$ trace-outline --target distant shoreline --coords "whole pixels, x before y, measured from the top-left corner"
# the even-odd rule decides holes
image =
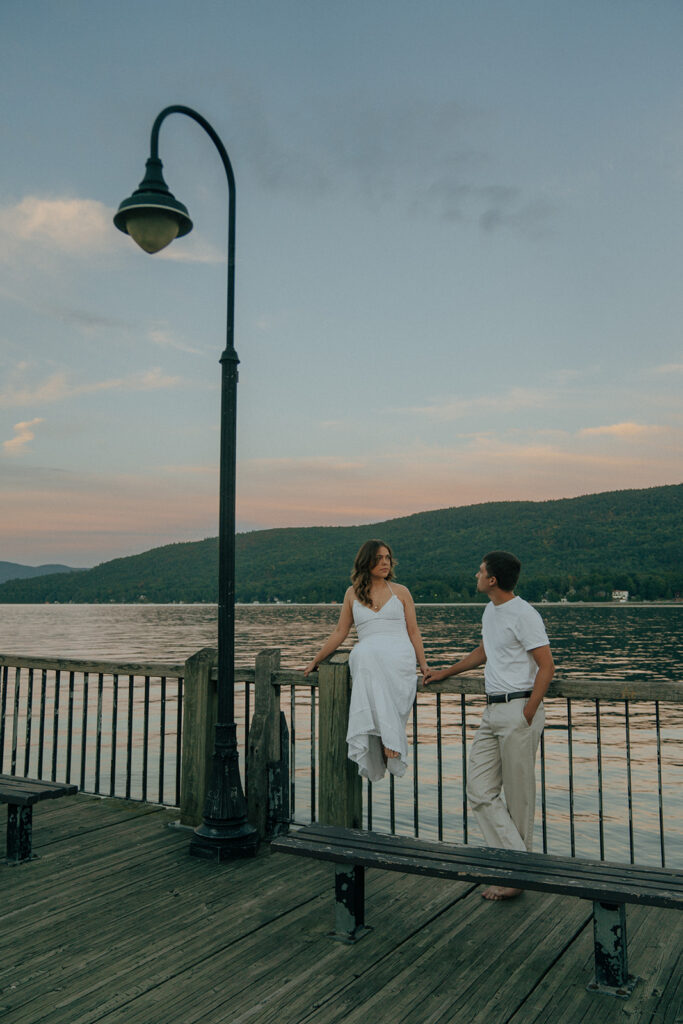
[[[129,602],[113,601],[78,602],[64,601],[26,603],[28,602],[8,603],[1,606],[8,608],[73,607],[160,607],[180,607],[217,608],[217,602],[156,602],[139,600]],[[683,608],[683,599],[678,600],[629,601],[598,601],[594,602],[582,601],[529,601],[534,607],[563,608]],[[291,608],[341,608],[341,602],[235,602],[235,608],[270,608],[274,609]],[[485,601],[471,601],[469,602],[415,602],[417,608],[485,607]]]

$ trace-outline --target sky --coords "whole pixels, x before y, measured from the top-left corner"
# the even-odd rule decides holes
[[[227,147],[236,177],[235,345],[239,354],[237,529],[371,523],[420,511],[492,501],[541,500],[681,482],[683,350],[683,5],[677,0],[345,0],[344,4],[317,0],[2,0],[0,21],[0,559],[34,565],[57,562],[79,567],[217,533],[220,366],[226,323],[227,184],[219,155],[199,124],[175,113],[161,125],[160,154],[168,187],[189,209],[195,230],[154,257],[144,253],[111,223],[115,211],[143,177],[153,119],[168,104],[190,105],[209,121]]]

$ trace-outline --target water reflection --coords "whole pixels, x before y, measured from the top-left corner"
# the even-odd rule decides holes
[[[183,660],[202,647],[216,645],[217,607],[210,605],[116,605],[0,605],[0,652],[21,655],[167,661]],[[603,677],[608,679],[679,680],[683,656],[683,604],[666,606],[540,605],[561,678]],[[340,606],[316,605],[249,605],[236,608],[236,658],[242,664],[251,662],[257,652],[267,647],[280,647],[284,666],[294,668],[304,666],[336,623]],[[430,605],[417,608],[429,662],[436,666],[459,658],[479,643],[482,605]]]

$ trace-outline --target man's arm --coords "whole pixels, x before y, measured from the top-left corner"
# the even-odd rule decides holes
[[[441,681],[449,677],[463,673],[480,666],[486,662],[486,655],[482,643],[476,649],[458,662],[442,670],[428,670],[423,679],[423,685],[428,685],[429,683]]]
[[[533,649],[529,652],[536,663],[538,668],[534,682],[532,692],[524,708],[524,714],[529,726],[548,689],[550,683],[554,675],[555,667],[549,644]]]

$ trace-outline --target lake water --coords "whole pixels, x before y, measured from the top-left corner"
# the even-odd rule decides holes
[[[0,605],[0,653],[23,655],[135,660],[180,661],[205,646],[216,646],[217,610],[214,605],[61,605]],[[680,680],[683,660],[683,602],[675,605],[539,605],[548,631],[559,674],[566,678],[605,676],[611,679]],[[267,647],[280,647],[283,667],[304,667],[336,623],[340,606],[318,605],[245,605],[236,608],[236,661],[241,664],[251,663],[256,653]],[[429,661],[434,667],[456,659],[479,644],[482,605],[423,605],[417,611]]]
[[[578,856],[599,857],[598,820],[597,729],[602,753],[604,846],[607,858],[629,860],[626,730],[630,737],[634,856],[639,863],[660,863],[656,722],[653,703],[631,703],[627,723],[623,702],[602,703],[598,724],[593,703],[573,701],[572,726],[575,847]],[[216,645],[217,609],[210,605],[40,605],[0,606],[0,654],[166,662],[182,661],[200,648]],[[683,605],[545,605],[538,607],[545,620],[560,678],[625,680],[635,688],[639,680],[681,682]],[[238,605],[236,616],[236,662],[249,665],[263,648],[280,647],[284,667],[300,668],[308,662],[337,621],[339,605]],[[408,729],[412,748],[410,772],[395,788],[396,830],[410,834],[414,828],[414,762],[419,758],[419,834],[429,837],[437,835],[437,764],[434,697],[420,697],[418,743]],[[561,700],[547,702],[544,767],[548,851],[568,853],[570,838],[567,707]],[[661,704],[660,741],[667,864],[683,866],[683,704]],[[436,667],[459,658],[479,643],[482,605],[433,605],[417,607],[429,663]],[[443,695],[442,703],[444,839],[458,841],[463,839],[462,730],[460,697]],[[295,787],[297,821],[310,818],[310,696],[307,689],[298,689],[295,703],[286,701],[288,719],[296,718]],[[385,782],[372,787],[373,828],[388,831],[390,790]],[[481,700],[467,701],[466,735],[469,744],[478,723]],[[469,839],[477,842],[476,824],[469,818]],[[540,814],[535,848],[541,849]]]

